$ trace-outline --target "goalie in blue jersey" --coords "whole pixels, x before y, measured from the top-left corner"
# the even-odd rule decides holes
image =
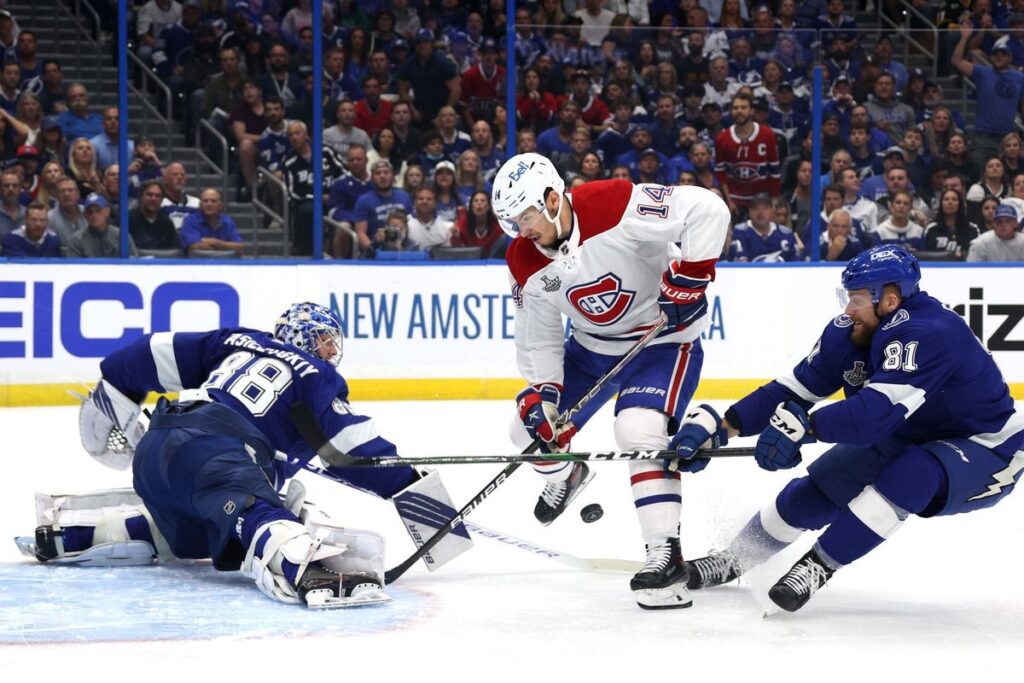
[[[842,567],[856,561],[893,535],[910,515],[929,517],[969,512],[994,505],[1012,491],[1024,467],[1024,421],[995,362],[961,317],[919,288],[920,267],[913,255],[894,245],[880,245],[852,258],[841,275],[846,312],[830,322],[808,356],[792,371],[736,402],[721,419],[710,406],[702,405],[688,416],[676,438],[684,454],[700,446],[719,447],[731,436],[759,435],[755,458],[767,470],[789,469],[801,462],[800,445],[816,440],[836,444],[808,466],[808,475],[792,480],[770,504],[753,517],[727,549],[688,563],[691,590],[727,583],[786,547],[806,531],[824,529],[813,546],[769,591],[769,598],[782,609],[796,611]],[[809,409],[842,388],[846,398],[808,413]]]
[[[85,449],[104,464],[119,468],[133,467],[133,489],[37,499],[40,525],[34,537],[19,544],[42,561],[84,565],[147,564],[156,558],[211,559],[216,570],[244,570],[265,594],[280,601],[317,607],[339,607],[383,601],[383,541],[376,533],[337,528],[305,502],[302,488],[291,486],[282,498],[283,486],[316,455],[313,447],[301,436],[294,410],[307,410],[333,447],[356,458],[397,456],[396,447],[378,434],[372,420],[355,412],[348,401],[348,386],[336,368],[343,354],[343,337],[339,321],[329,309],[314,303],[292,305],[278,321],[273,334],[246,328],[223,329],[205,333],[157,333],[143,337],[101,361],[102,379],[82,405],[79,428]],[[420,472],[410,467],[380,468],[338,467],[329,470],[352,486],[393,501],[418,545],[455,513],[436,473]],[[437,545],[426,560],[432,570],[471,545],[464,527]],[[159,400],[146,431],[140,420],[141,403],[149,392],[180,391],[178,401]]]

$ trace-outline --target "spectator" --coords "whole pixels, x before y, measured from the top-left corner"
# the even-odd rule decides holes
[[[874,168],[878,159],[878,152],[871,147],[867,127],[860,123],[851,125],[847,148],[854,169],[859,176],[866,177],[875,173]]]
[[[670,95],[659,95],[656,101],[654,122],[650,128],[653,146],[667,156],[673,156],[678,153],[679,132],[682,126],[676,118],[676,99]]]
[[[400,100],[393,105],[392,110],[390,130],[395,138],[393,152],[386,156],[382,154],[381,158],[388,158],[394,167],[398,167],[410,158],[419,153],[423,145],[421,132],[412,126],[413,112],[411,102],[404,100]]]
[[[891,36],[883,32],[876,41],[872,49],[872,53],[875,63],[880,67],[883,72],[891,74],[893,76],[897,90],[901,91],[907,86],[908,80],[908,72],[906,66],[899,62],[894,61],[892,57],[894,50],[894,45]]]
[[[927,168],[928,159],[922,153],[924,140],[922,132],[917,128],[910,128],[905,131],[900,146],[904,153],[904,162],[911,184],[917,188],[926,188],[928,184]]]
[[[443,219],[454,223],[465,208],[461,191],[457,183],[455,165],[448,161],[442,161],[435,169],[432,186],[434,190],[437,209],[438,213]],[[477,168],[475,176],[479,181],[479,162],[474,150],[468,150],[460,156],[460,167],[465,164],[467,168]],[[467,171],[463,171],[463,175],[473,175]]]
[[[63,74],[59,63],[54,60],[44,60],[42,64],[42,72],[37,85],[34,80],[27,85],[28,89],[39,97],[45,116],[56,115],[66,110],[66,90],[63,79]]]
[[[0,70],[0,108],[12,115],[15,113],[18,101],[22,93],[19,87],[21,82],[20,73],[20,68],[16,62],[5,62]]]
[[[6,60],[16,58],[16,41],[19,29],[15,19],[11,12],[5,9],[0,9],[0,54]]]
[[[749,199],[749,219],[733,226],[728,256],[728,260],[744,262],[778,262],[799,260],[801,255],[797,247],[794,233],[789,229],[778,225],[772,221],[773,214],[771,199],[767,194],[759,193]]]
[[[323,81],[323,89],[324,97],[331,101],[338,101],[344,99],[354,101],[363,97],[357,82],[345,72],[345,50],[340,47],[333,47],[328,50],[324,60]]]
[[[884,180],[887,192],[882,196],[876,199],[879,208],[878,219],[881,223],[891,214],[891,202],[897,192],[904,191],[911,195],[912,212],[911,219],[920,224],[927,223],[928,207],[921,197],[915,195],[906,170],[901,166],[894,166],[885,173]]]
[[[55,258],[61,256],[61,245],[59,237],[53,232],[47,229],[47,208],[38,202],[34,202],[25,209],[24,224],[6,235],[2,239],[2,256],[9,258]]]
[[[158,45],[163,45],[152,52],[151,58],[158,76],[165,82],[170,84],[173,90],[179,90],[182,82],[183,70],[181,59],[192,46],[196,30],[200,25],[203,9],[200,0],[185,0],[182,4],[182,14],[179,20],[162,28],[156,35]]]
[[[18,164],[22,170],[22,203],[26,205],[36,198],[40,188],[40,180],[38,174],[40,166],[40,157],[39,150],[33,146],[23,145],[17,149],[16,157],[13,161],[8,161],[9,167],[16,171]]]
[[[966,128],[966,120],[961,112],[944,104],[945,98],[941,86],[933,81],[925,81],[922,97],[922,106],[917,112],[917,119],[920,124],[932,119],[938,109],[945,109],[949,115],[952,123],[951,128],[962,129]]]
[[[199,198],[186,192],[187,182],[187,176],[184,164],[173,162],[164,167],[163,180],[164,197],[161,204],[161,211],[168,216],[176,229],[180,229],[186,217],[199,210],[200,204]]]
[[[571,99],[566,99],[559,105],[558,126],[543,131],[537,137],[537,153],[547,157],[557,164],[561,157],[572,153],[571,142],[571,137],[576,128],[580,118],[580,105]]]
[[[738,83],[728,79],[728,61],[723,55],[710,60],[708,69],[709,77],[708,81],[705,85],[705,93],[702,106],[711,103],[717,104],[721,108],[731,104],[740,87]]]
[[[464,151],[472,146],[472,140],[470,135],[457,129],[458,117],[453,107],[445,106],[440,109],[436,120],[437,130],[442,139],[444,156],[449,159],[455,159]]]
[[[721,132],[725,130],[725,126],[722,122],[723,116],[723,112],[721,106],[714,102],[705,102],[701,108],[702,118],[699,127],[701,127],[699,134],[700,140],[707,143],[713,150],[717,138]]]
[[[994,213],[994,229],[985,232],[971,242],[967,258],[967,262],[1017,262],[1024,261],[1024,235],[1019,228],[1019,219],[1013,206],[1006,204],[999,204]]]
[[[382,159],[371,167],[372,190],[360,196],[354,207],[355,229],[360,248],[365,255],[382,229],[387,224],[389,215],[400,210],[406,215],[412,211],[411,200],[408,194],[402,190],[393,187],[394,171],[390,163]]]
[[[946,150],[946,158],[950,165],[950,173],[960,176],[968,184],[973,183],[981,174],[979,167],[974,161],[969,151],[966,136],[958,131],[950,135]]]
[[[856,171],[851,168],[846,168],[838,175],[839,183],[845,192],[844,201],[844,206],[849,212],[852,218],[859,221],[868,235],[874,234],[877,228],[878,220],[878,208],[876,203],[859,195],[861,187],[860,179]]]
[[[850,211],[845,208],[834,209],[828,216],[827,229],[821,234],[821,252],[823,260],[830,261],[846,262],[864,250],[865,246],[853,232],[853,218]]]
[[[214,250],[243,252],[245,247],[234,220],[223,213],[223,204],[220,193],[216,190],[207,188],[200,193],[200,209],[186,218],[178,234],[182,248],[190,255],[195,250]]]
[[[474,150],[470,149],[465,151],[458,159],[454,183],[462,201],[471,196],[473,192],[480,190],[491,191],[492,187],[491,183],[484,179],[480,165],[479,158]]]
[[[104,110],[102,118],[103,132],[89,140],[95,152],[97,170],[102,171],[112,164],[118,163],[119,127],[119,113],[117,107],[111,107]],[[134,142],[129,139],[128,144],[128,158],[132,158],[134,154]]]
[[[543,37],[533,29],[529,11],[526,7],[516,7],[515,22],[515,40],[514,44],[516,65],[520,68],[530,68],[547,50],[547,46]],[[500,9],[495,15],[495,19],[503,13]],[[596,40],[600,41],[607,32],[606,31]]]
[[[1012,180],[1011,195],[1003,200],[1003,202],[1011,205],[1018,210],[1018,215],[1024,217],[1024,172],[1013,173]]]
[[[585,125],[590,127],[594,134],[600,133],[610,115],[608,108],[602,100],[594,96],[591,90],[590,74],[585,70],[578,70],[573,76],[571,82],[571,90],[569,98],[577,103],[580,108],[580,117]]]
[[[946,180],[949,175],[949,164],[942,158],[931,160],[926,170],[927,183],[923,185],[915,186],[915,192],[922,199],[926,206],[928,216],[933,217],[938,213],[941,196]]]
[[[225,117],[230,115],[243,101],[243,87],[247,81],[241,70],[241,60],[239,51],[231,46],[219,50],[220,73],[210,78],[204,89],[201,110],[203,118],[208,119],[212,118],[216,110],[222,112]],[[224,125],[223,121],[218,116],[213,123],[219,127]]]
[[[110,209],[109,220],[113,223],[120,225],[119,215],[120,217],[119,166],[116,164],[112,164],[103,171],[101,178],[101,189],[98,194],[106,199]]]
[[[375,232],[372,246],[362,253],[361,258],[376,258],[379,252],[398,252],[421,251],[418,247],[408,236],[408,216],[406,212],[400,209],[392,212],[388,215],[382,227]]]
[[[585,182],[590,182],[596,180],[600,180],[604,178],[604,170],[600,158],[596,152],[588,151],[583,156],[579,165],[579,171],[574,178],[581,178]],[[678,178],[678,173],[675,177]],[[694,176],[694,183],[696,181]]]
[[[419,164],[414,163],[406,165],[405,171],[397,184],[397,186],[409,193],[412,196],[415,190],[426,184],[426,175],[423,167]]]
[[[287,48],[282,44],[276,43],[269,48],[267,60],[269,70],[259,78],[258,83],[263,93],[268,96],[273,95],[279,97],[286,111],[294,106],[296,102],[306,95],[302,81],[298,75],[289,69],[289,54]]]
[[[90,141],[79,137],[72,145],[67,170],[69,176],[76,180],[79,185],[80,194],[84,196],[96,192],[102,192],[102,179],[98,171],[94,150]]]
[[[461,83],[453,63],[433,50],[433,33],[428,29],[422,29],[416,34],[414,55],[406,60],[397,73],[400,95],[403,100],[410,100],[410,85],[415,83],[413,102],[413,118],[423,127],[428,127],[444,104],[454,107],[461,97]]]
[[[628,100],[621,98],[614,103],[612,110],[612,116],[606,128],[597,138],[595,148],[602,159],[610,163],[629,150],[630,146],[628,135],[633,126],[631,122],[632,106]]]
[[[328,146],[340,157],[346,156],[348,148],[351,144],[357,144],[367,148],[373,143],[366,132],[354,126],[356,114],[354,102],[346,98],[338,102],[336,109],[336,117],[337,123],[324,131],[323,136],[324,143]]]
[[[13,115],[4,108],[0,107],[0,113],[13,133],[10,138],[14,146],[26,145],[31,146],[38,146],[42,122],[42,109],[39,99],[31,93],[23,93],[18,100],[15,111]]]
[[[259,165],[271,171],[279,170],[285,156],[290,148],[287,133],[287,123],[284,118],[285,108],[282,100],[274,94],[263,99],[263,109],[266,126],[261,133],[256,144],[256,150]],[[252,152],[241,152],[247,147],[243,145],[240,149],[240,159],[244,174],[246,164],[250,163],[246,156]]]
[[[119,229],[109,224],[110,207],[103,195],[91,194],[85,199],[84,206],[86,226],[72,235],[67,246],[67,256],[74,258],[117,258],[120,254],[120,242]],[[134,242],[129,235],[129,255],[135,258],[138,254]]]
[[[784,197],[773,197],[771,202],[773,213],[773,219],[775,223],[781,226],[786,227],[792,230],[794,226],[794,222],[793,217],[789,203]]]
[[[437,212],[434,192],[431,187],[424,186],[416,190],[413,215],[408,219],[408,239],[421,250],[429,251],[436,246],[451,246],[452,240],[458,236],[459,232],[454,223],[440,218]]]
[[[702,142],[696,142],[691,149],[690,159],[698,181],[701,186],[709,189],[713,187],[717,187],[719,183],[711,163],[713,159],[710,146],[706,143]],[[615,178],[614,174],[610,177]]]
[[[178,233],[170,219],[160,208],[164,196],[163,189],[157,180],[148,180],[140,188],[140,197],[138,206],[129,212],[129,232],[138,249],[177,249],[180,245]]]
[[[87,140],[103,133],[103,120],[98,114],[89,111],[89,98],[85,87],[79,83],[73,83],[67,89],[67,101],[68,109],[57,116],[65,139],[73,141],[83,137]]]
[[[19,34],[17,40],[17,61],[20,71],[20,85],[23,90],[28,82],[40,76],[42,72],[42,63],[38,56],[38,44],[35,32],[28,30],[22,30]]]
[[[315,191],[323,191],[313,186],[312,146],[305,124],[299,121],[293,121],[288,124],[288,135],[291,149],[282,163],[282,172],[288,191],[288,197],[291,202],[292,242],[296,255],[308,255],[312,253],[313,200]],[[322,145],[322,177],[323,187],[329,188],[333,180],[341,176],[343,171],[342,164],[330,147]],[[324,191],[324,202],[329,202],[329,195]]]
[[[333,182],[330,187],[330,195],[327,206],[332,218],[349,230],[353,230],[356,217],[354,211],[357,200],[364,194],[372,190],[371,176],[367,169],[367,150],[363,145],[354,144],[349,146],[346,157],[348,172]],[[352,253],[351,237],[344,230],[338,230],[332,235],[332,253],[336,259]]]
[[[462,246],[480,246],[485,258],[503,258],[507,241],[491,209],[489,192],[475,191],[471,197],[468,211],[460,216],[457,223],[458,236],[452,243]]]
[[[1003,163],[1007,179],[1011,178],[1019,172],[1022,168],[1021,160],[1022,150],[1022,144],[1021,137],[1015,132],[1006,135],[1000,143],[998,156]]]
[[[391,123],[392,103],[381,98],[382,88],[380,80],[376,75],[368,74],[363,78],[362,87],[364,97],[355,103],[356,115],[354,125],[363,130],[370,136],[376,136],[380,131]]]
[[[930,118],[919,125],[924,137],[924,150],[925,155],[933,158],[938,157],[946,157],[948,145],[952,135],[958,131],[953,122],[952,115],[949,109],[943,106],[936,106]]]
[[[135,14],[138,55],[148,64],[152,63],[153,53],[161,47],[158,38],[163,29],[181,20],[183,10],[182,5],[174,0],[149,0],[142,7],[137,9]]]
[[[481,120],[473,124],[471,135],[473,149],[478,155],[484,180],[489,181],[496,173],[505,160],[505,155],[495,144],[491,126],[487,121]]]
[[[196,29],[192,48],[182,57],[182,74],[179,86],[182,90],[178,93],[187,97],[187,104],[185,116],[185,131],[189,140],[198,120],[202,116],[206,84],[221,71],[217,35],[213,25],[203,24]]]
[[[537,152],[537,136],[531,129],[522,129],[517,131],[516,138],[517,136],[516,147],[517,153]]]
[[[612,11],[603,8],[603,0],[584,0],[584,7],[575,12],[574,16],[579,18],[582,23],[581,36],[586,43],[592,46],[600,46],[604,38],[609,32],[612,21],[616,15]]]
[[[905,190],[899,190],[893,193],[890,202],[890,215],[880,223],[876,232],[878,243],[883,244],[896,244],[901,247],[913,251],[921,250],[924,246],[924,231],[922,226],[910,219],[913,200],[911,193]]]
[[[34,199],[42,204],[48,210],[56,206],[57,182],[64,176],[64,172],[60,164],[54,161],[50,161],[44,165],[39,175],[38,191]]]
[[[752,101],[748,95],[738,95],[733,99],[731,112],[734,124],[717,136],[715,144],[715,168],[719,181],[725,188],[733,203],[742,208],[746,208],[754,194],[765,193],[774,197],[780,193],[780,166],[775,136],[770,128],[760,126],[752,121]]]
[[[70,239],[74,233],[85,228],[86,224],[84,213],[79,205],[80,195],[78,184],[71,178],[64,176],[59,179],[56,184],[56,196],[57,206],[49,210],[47,217],[47,224],[49,229],[57,234],[62,246],[66,249],[70,243]]]
[[[844,148],[834,151],[829,161],[830,172],[820,177],[820,185],[825,186],[840,182],[842,171],[853,166],[852,157]]]
[[[478,120],[493,120],[494,106],[504,100],[505,80],[505,68],[497,64],[497,49],[493,39],[486,38],[480,48],[480,62],[461,75],[460,83],[461,101],[467,114],[467,125]]]
[[[369,38],[366,29],[360,26],[353,26],[348,34],[348,39],[344,43],[346,63],[346,72],[355,82],[360,83],[367,74],[369,58]]]
[[[894,146],[885,150],[882,156],[882,172],[869,177],[862,182],[861,196],[876,202],[887,196],[890,191],[886,179],[890,170],[894,168],[905,169],[905,152],[899,147]]]
[[[978,101],[985,105],[978,108],[975,118],[974,158],[977,163],[996,154],[1002,137],[1015,130],[1015,120],[1020,100],[1024,90],[1024,75],[1012,67],[1012,54],[1008,45],[1009,38],[1005,36],[996,41],[991,53],[991,66],[973,64],[964,59],[964,50],[974,28],[969,20],[960,24],[960,39],[952,53],[951,64],[963,75],[973,80],[977,88]]]
[[[878,128],[887,133],[892,144],[898,144],[902,139],[905,130],[914,126],[916,122],[916,118],[913,108],[895,98],[895,81],[892,75],[884,73],[876,79],[873,91],[874,97],[864,105],[874,123]]]
[[[924,249],[928,251],[946,251],[953,259],[961,261],[966,258],[972,241],[979,236],[978,226],[967,218],[966,205],[963,197],[953,189],[942,192],[936,219],[926,227],[924,237]]]
[[[992,156],[985,162],[983,174],[979,181],[970,186],[966,196],[969,217],[976,220],[980,207],[981,202],[987,197],[991,197],[1001,200],[1009,196],[1009,188],[1005,180],[1005,168],[999,156]]]
[[[21,195],[21,181],[17,173],[9,170],[0,174],[0,240],[4,237],[17,229],[24,223],[25,211],[24,207],[19,200]]]

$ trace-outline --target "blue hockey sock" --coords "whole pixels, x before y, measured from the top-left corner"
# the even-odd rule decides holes
[[[152,533],[148,521],[145,517],[140,515],[140,516],[129,518],[125,520],[125,525],[128,535],[131,540],[141,540],[149,543],[155,545]]]
[[[874,484],[866,487],[839,515],[819,539],[816,548],[821,556],[834,568],[848,564],[867,554],[893,534],[910,514],[922,512],[937,495],[946,489],[946,475],[939,461],[917,445],[910,447],[887,465]]]
[[[730,545],[729,549],[740,559],[743,566],[749,568],[762,563],[776,553],[788,546],[790,541],[780,540],[766,530],[761,517],[766,513],[762,511],[752,517]]]
[[[242,513],[239,537],[243,547],[248,548],[252,542],[257,530],[266,524],[275,520],[290,521],[301,523],[299,519],[285,507],[275,506],[262,499],[256,499],[254,503]],[[297,579],[298,566],[285,559],[281,559],[282,572],[287,579],[294,584]],[[265,546],[270,537],[270,531],[265,531],[256,541],[255,554],[262,557]]]
[[[74,552],[86,550],[92,546],[95,531],[94,527],[79,526],[63,527],[61,533],[64,550],[67,552]]]
[[[838,506],[828,498],[824,494],[810,478],[805,476],[791,481],[778,496],[776,501],[778,510],[783,520],[791,526],[803,529],[819,529],[831,523],[836,517],[840,510]]]

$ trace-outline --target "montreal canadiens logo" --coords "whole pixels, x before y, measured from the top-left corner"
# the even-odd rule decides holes
[[[607,273],[595,281],[571,287],[566,293],[568,301],[590,322],[599,326],[607,326],[613,324],[622,318],[635,298],[637,292],[623,289],[621,279],[612,273]]]

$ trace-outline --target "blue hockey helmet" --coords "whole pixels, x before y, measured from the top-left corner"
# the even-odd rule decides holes
[[[884,244],[875,246],[859,254],[848,262],[841,275],[843,288],[847,291],[859,289],[866,289],[870,292],[872,304],[877,304],[881,298],[885,285],[890,284],[895,285],[904,299],[918,292],[921,275],[920,265],[913,255],[901,247],[891,244]]]
[[[274,328],[274,336],[277,340],[319,357],[336,367],[340,363],[343,353],[343,333],[340,322],[331,309],[316,303],[304,302],[292,305],[277,321]]]

